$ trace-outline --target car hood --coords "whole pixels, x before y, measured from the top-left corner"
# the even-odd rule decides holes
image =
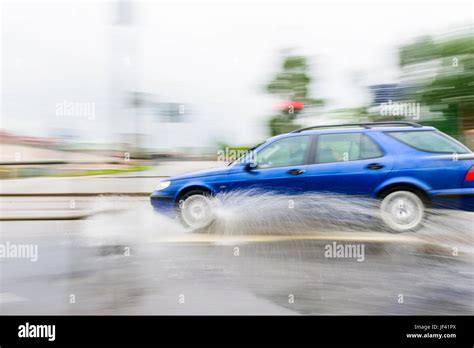
[[[223,175],[228,173],[231,167],[227,166],[223,166],[225,167],[220,167],[202,170],[183,174],[170,177],[169,180],[173,181],[174,180],[188,179],[204,177],[208,176]]]

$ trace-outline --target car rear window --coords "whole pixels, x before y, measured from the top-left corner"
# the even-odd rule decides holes
[[[447,136],[437,131],[391,131],[385,133],[407,145],[422,151],[440,153],[457,153],[462,154],[471,152],[468,149]]]

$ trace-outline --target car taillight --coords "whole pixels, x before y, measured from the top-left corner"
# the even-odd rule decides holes
[[[467,172],[464,179],[466,181],[473,181],[474,179],[474,166],[471,166]]]

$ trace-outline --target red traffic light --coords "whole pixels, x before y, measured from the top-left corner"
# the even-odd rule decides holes
[[[275,104],[275,108],[288,110],[288,109],[292,108],[297,110],[305,108],[304,107],[304,103],[299,101],[289,101],[285,102],[282,102]]]

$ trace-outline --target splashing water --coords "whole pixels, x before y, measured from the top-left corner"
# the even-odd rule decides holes
[[[134,198],[122,196],[99,196],[90,209],[96,213],[93,216],[84,221],[83,229],[84,243],[90,246],[111,245],[142,244],[152,242],[157,238],[169,235],[183,234],[187,233],[186,229],[180,224],[169,217],[158,214],[151,208],[147,199]]]
[[[367,198],[320,193],[309,193],[297,195],[284,195],[253,189],[255,190],[237,191],[224,194],[219,194],[211,199],[214,213],[214,219],[211,225],[198,231],[192,231],[182,226],[177,220],[156,213],[149,205],[148,199],[133,199],[129,197],[98,197],[92,210],[103,212],[85,221],[84,232],[88,244],[147,243],[163,239],[165,237],[197,232],[227,236],[250,235],[286,235],[317,234],[329,232],[382,232],[389,233],[379,218],[379,201]],[[450,210],[427,209],[427,216],[422,229],[416,232],[405,232],[403,236],[414,236],[424,242],[470,252],[474,251],[472,213],[461,212]]]
[[[215,208],[215,219],[212,225],[205,231],[224,235],[247,234],[295,234],[317,232],[336,228],[340,230],[358,230],[365,229],[368,221],[376,223],[374,217],[374,201],[364,198],[341,196],[326,194],[315,194],[285,195],[257,190],[249,190],[245,191],[237,191],[217,196],[213,199]]]

